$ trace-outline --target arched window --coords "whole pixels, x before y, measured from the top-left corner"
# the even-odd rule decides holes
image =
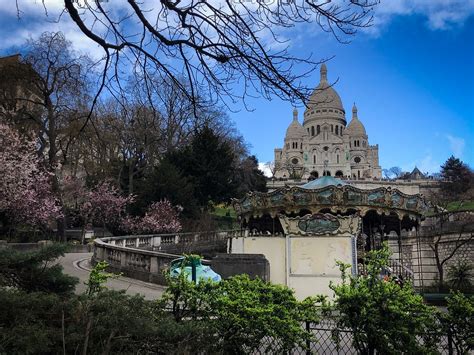
[[[337,161],[337,164],[339,164],[339,154],[337,154],[336,156],[337,160],[336,158]]]
[[[332,124],[331,125],[331,130],[332,134],[334,131],[333,130],[334,128]]]
[[[354,147],[357,147],[357,142],[358,141],[354,140]]]
[[[360,179],[360,170],[358,170],[358,179]]]
[[[343,172],[341,170],[337,170],[339,171],[336,171],[335,176],[338,177],[343,177]]]
[[[302,149],[302,143],[300,143],[300,149]]]
[[[338,135],[339,135],[339,126],[336,126],[335,129],[335,134]]]
[[[314,136],[315,134],[315,130],[313,125],[311,128],[311,135]]]
[[[343,133],[343,126],[341,126],[340,130],[340,134],[342,137]]]
[[[317,125],[317,134],[320,134],[320,125]]]
[[[308,136],[310,133],[309,127],[308,126],[307,130]]]
[[[316,155],[313,155],[313,164],[316,164]]]

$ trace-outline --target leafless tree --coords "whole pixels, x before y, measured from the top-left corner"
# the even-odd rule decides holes
[[[360,29],[371,25],[373,9],[380,0],[266,0],[262,1],[230,0],[205,1],[201,0],[166,0],[144,1],[129,0],[122,4],[112,1],[64,0],[64,11],[86,36],[103,48],[105,61],[101,89],[107,87],[113,92],[122,90],[120,74],[124,63],[132,63],[136,72],[144,76],[143,85],[148,85],[154,77],[159,77],[164,81],[173,82],[194,105],[199,103],[197,92],[204,92],[207,100],[239,100],[257,94],[268,98],[275,96],[294,102],[307,99],[311,89],[302,84],[302,79],[312,72],[322,61],[311,58],[298,58],[290,54],[282,31],[305,23],[310,24],[315,23],[321,29],[334,35],[337,40],[345,42]],[[16,0],[17,7],[21,13],[22,0]]]
[[[470,243],[474,242],[474,218],[472,214],[467,214],[464,220],[450,223],[449,218],[455,214],[451,212],[442,212],[435,216],[436,219],[435,232],[431,240],[428,244],[434,255],[436,266],[438,273],[438,285],[440,289],[440,292],[445,282],[445,265],[456,256],[462,247]],[[449,234],[455,235],[454,239],[448,239]]]
[[[276,173],[282,169],[282,165],[281,162],[277,161],[270,161],[266,163],[265,162],[265,167],[270,171],[272,180],[276,179],[275,178]]]

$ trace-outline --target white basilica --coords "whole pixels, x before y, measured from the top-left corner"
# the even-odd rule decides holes
[[[381,169],[378,156],[378,145],[369,145],[365,127],[359,119],[356,106],[352,107],[352,118],[348,125],[345,116],[345,112],[339,95],[327,81],[327,65],[323,64],[320,71],[321,75],[320,83],[311,95],[305,111],[303,125],[298,120],[298,110],[293,110],[293,120],[287,129],[283,148],[275,148],[275,178],[308,178],[324,176],[333,176],[352,179],[381,179]]]

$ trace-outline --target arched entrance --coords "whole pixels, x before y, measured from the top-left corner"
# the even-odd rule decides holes
[[[343,176],[343,172],[341,170],[337,170],[339,171],[336,171],[335,176],[336,177],[342,178]]]
[[[318,178],[319,177],[319,173],[316,171],[311,171],[310,175],[308,179],[310,181]]]

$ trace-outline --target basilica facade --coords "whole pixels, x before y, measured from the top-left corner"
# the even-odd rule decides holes
[[[358,116],[357,106],[353,105],[351,121],[347,124],[345,111],[340,97],[327,80],[327,66],[323,64],[320,71],[320,82],[310,97],[304,113],[303,124],[299,122],[298,111],[294,108],[292,121],[287,129],[283,148],[275,148],[275,178],[300,178],[305,179],[323,176],[334,176],[349,179],[378,179],[382,178],[378,154],[378,145],[370,145],[365,128]]]

